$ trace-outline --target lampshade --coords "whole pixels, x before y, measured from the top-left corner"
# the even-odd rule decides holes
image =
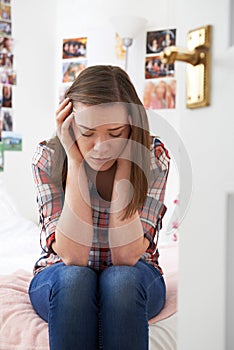
[[[132,16],[114,16],[110,18],[110,20],[115,30],[120,36],[122,38],[135,38],[138,34],[145,26],[147,21],[145,18]]]

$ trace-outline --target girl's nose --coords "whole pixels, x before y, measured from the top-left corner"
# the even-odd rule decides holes
[[[104,153],[109,149],[110,145],[108,141],[104,139],[98,138],[94,144],[93,150],[100,153]]]

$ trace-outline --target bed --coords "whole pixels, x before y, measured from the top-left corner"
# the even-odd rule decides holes
[[[21,216],[14,206],[11,199],[4,189],[0,185],[0,237],[1,241],[0,250],[0,350],[49,350],[47,328],[47,323],[42,320],[34,311],[30,303],[27,291],[32,275],[32,268],[35,261],[40,253],[39,240],[39,230],[37,224]],[[162,312],[149,322],[149,350],[175,350],[177,341],[177,281],[178,259],[178,243],[172,241],[165,243],[160,243],[160,264],[164,270],[164,274],[167,287],[167,293],[166,304]]]

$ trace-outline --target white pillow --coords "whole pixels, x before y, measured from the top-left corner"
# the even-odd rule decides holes
[[[0,221],[6,217],[12,215],[12,213],[16,214],[17,212],[17,211],[13,203],[13,201],[10,197],[3,185],[3,183],[0,179]]]
[[[12,200],[3,186],[0,182],[0,259],[0,274],[4,274],[11,273],[19,269],[24,269],[28,271],[32,271],[35,261],[39,258],[41,249],[40,248],[40,234],[38,225],[19,214]]]

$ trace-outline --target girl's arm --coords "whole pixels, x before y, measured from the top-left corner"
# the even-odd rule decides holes
[[[92,216],[89,199],[89,193],[87,179],[83,165],[78,165],[71,162],[68,167],[64,204],[60,218],[57,224],[55,235],[55,240],[52,246],[53,250],[59,255],[66,265],[74,265],[87,266],[90,250],[92,243],[93,235]]]
[[[122,158],[117,160],[117,168],[113,188],[111,203],[109,226],[109,241],[112,257],[112,261],[114,265],[133,265],[138,261],[141,256],[147,249],[150,243],[148,239],[144,237],[143,227],[137,210],[130,218],[122,220],[121,218],[130,199],[131,187],[130,180],[130,161]]]
[[[57,125],[58,135],[65,149],[68,160],[68,165],[64,204],[61,215],[56,228],[55,236],[55,240],[52,245],[53,250],[61,257],[65,264],[70,265],[77,265],[86,266],[87,264],[93,237],[92,213],[91,209],[88,182],[83,163],[83,158],[80,153],[77,143],[72,138],[69,130],[73,117],[71,113],[72,104],[67,98],[60,106],[57,113]]]

